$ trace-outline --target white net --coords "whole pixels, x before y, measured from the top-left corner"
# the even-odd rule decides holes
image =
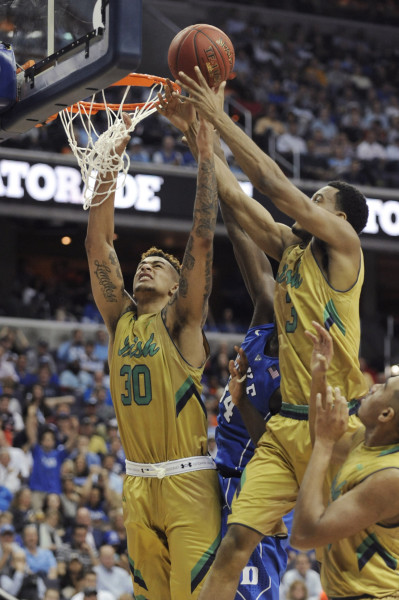
[[[132,123],[127,127],[123,119],[124,106],[131,86],[127,86],[118,109],[114,110],[107,104],[104,91],[101,92],[107,121],[107,128],[104,132],[100,133],[95,126],[92,119],[95,105],[95,94],[90,102],[78,103],[79,110],[75,112],[70,107],[59,113],[69,144],[81,170],[84,187],[83,194],[83,206],[86,211],[91,206],[98,206],[104,202],[119,188],[124,186],[130,163],[130,159],[125,147],[120,155],[116,150],[122,143],[128,133],[132,133],[139,122],[157,111],[155,106],[158,92],[162,92],[163,83],[157,82],[151,87],[148,98],[144,105],[135,109],[133,113],[128,113]],[[98,187],[97,180],[103,178],[108,173],[112,174],[112,181],[103,191]],[[79,145],[76,133],[78,127],[83,129],[87,142],[86,146]],[[119,172],[123,175],[118,177]]]

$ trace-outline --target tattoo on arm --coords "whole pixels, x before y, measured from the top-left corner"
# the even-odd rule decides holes
[[[116,267],[116,274],[119,279],[123,280],[122,274],[120,268],[119,261],[117,255],[115,251],[111,251],[109,255],[110,263]]]
[[[194,233],[199,237],[206,237],[213,233],[215,228],[218,208],[217,183],[216,177],[213,165],[213,161],[207,160],[200,164],[201,171],[199,175],[199,181],[197,189],[196,201],[196,205],[194,213],[194,225],[195,223]]]
[[[182,266],[182,270],[184,269],[188,270],[192,270],[195,264],[195,258],[191,253],[193,246],[193,238],[191,234],[187,243],[183,260]]]
[[[117,302],[117,298],[114,292],[117,288],[116,287],[111,280],[110,276],[111,270],[104,261],[101,264],[99,260],[94,261],[95,268],[94,273],[98,280],[104,296],[108,302]]]

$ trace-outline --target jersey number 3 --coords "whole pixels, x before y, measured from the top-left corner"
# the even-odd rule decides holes
[[[123,365],[120,371],[120,375],[125,378],[125,386],[126,394],[121,394],[122,403],[126,406],[131,405],[133,400],[138,405],[147,405],[151,402],[152,398],[151,377],[149,368],[145,365],[135,365],[133,368],[129,365]]]
[[[297,316],[297,312],[294,306],[292,304],[291,308],[291,312],[292,320],[290,321],[286,321],[286,325],[285,328],[287,333],[292,333],[296,330],[297,326],[298,317]],[[291,299],[289,294],[287,291],[286,296],[286,303],[290,303]]]

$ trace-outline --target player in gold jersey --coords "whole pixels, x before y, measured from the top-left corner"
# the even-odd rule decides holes
[[[310,370],[311,342],[303,335],[313,321],[324,323],[333,337],[337,349],[332,365],[333,385],[341,384],[350,404],[351,414],[356,412],[358,399],[366,393],[367,389],[359,367],[358,356],[360,338],[359,300],[363,279],[363,258],[358,234],[366,224],[368,212],[366,200],[358,190],[344,182],[334,181],[318,190],[310,199],[289,180],[274,161],[262,151],[223,111],[218,94],[223,94],[223,83],[217,94],[209,88],[198,68],[196,81],[180,72],[178,81],[189,94],[185,101],[191,104],[199,114],[210,121],[230,148],[240,166],[258,190],[268,196],[275,206],[296,222],[292,228],[277,222],[263,206],[234,187],[229,192],[225,166],[216,161],[218,184],[238,223],[268,255],[279,261],[274,304],[279,340],[279,354],[281,371],[282,411],[268,422],[267,431],[243,474],[241,489],[234,499],[227,534],[222,542],[210,574],[200,595],[201,600],[230,600],[234,598],[240,573],[253,549],[264,535],[278,535],[286,532],[281,517],[294,507],[299,487],[311,454],[311,446],[308,428],[308,402],[310,391]],[[358,427],[357,417],[353,414],[350,425],[354,430]]]
[[[328,332],[318,324],[314,324],[318,335],[311,334],[314,345],[312,357],[312,391],[310,409],[316,411],[315,424],[311,433],[314,440],[313,452],[302,483],[296,506],[291,541],[294,546],[304,549],[324,546],[321,575],[323,587],[330,600],[399,598],[399,377],[391,377],[383,384],[374,385],[361,402],[358,415],[363,425],[355,434],[347,434],[348,410],[346,401],[337,389],[325,386],[330,377],[329,365],[331,361],[333,342]],[[329,465],[333,460],[342,465],[331,486],[330,501],[327,506],[323,497],[323,485]]]
[[[127,532],[129,560],[136,598],[142,600],[184,600],[196,598],[214,557],[220,538],[220,519],[221,509],[215,465],[207,452],[207,416],[201,397],[201,377],[209,348],[202,331],[206,319],[211,283],[214,232],[218,208],[212,144],[212,128],[202,119],[198,132],[199,164],[193,223],[181,268],[176,258],[155,248],[143,254],[133,279],[133,299],[126,292],[119,262],[113,245],[114,227],[114,197],[90,209],[86,243],[93,295],[108,330],[111,391],[123,447],[127,458],[123,497],[125,524]],[[114,173],[106,173],[99,176],[96,192],[99,196],[110,188]],[[130,138],[126,136],[123,143],[114,150],[120,154]],[[125,123],[129,126],[130,118],[125,114]]]

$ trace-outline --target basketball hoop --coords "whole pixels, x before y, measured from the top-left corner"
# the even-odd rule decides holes
[[[130,159],[125,149],[120,156],[114,150],[128,133],[133,132],[139,122],[155,112],[158,103],[157,94],[162,92],[166,83],[165,78],[144,74],[132,73],[112,85],[126,87],[121,103],[107,103],[105,96],[105,89],[101,91],[103,102],[95,102],[96,93],[90,101],[80,101],[58,113],[67,136],[69,144],[81,170],[84,187],[83,198],[85,211],[91,206],[98,206],[107,200],[111,194],[124,185],[130,164]],[[132,86],[151,88],[146,102],[124,103]],[[99,133],[93,123],[91,118],[100,111],[106,111],[107,129],[103,133]],[[111,172],[113,176],[111,185],[106,192],[99,192],[96,188],[97,175],[104,175]],[[87,137],[86,146],[79,146],[76,137],[74,127],[77,123],[82,127]],[[123,120],[122,113],[128,113],[132,124],[127,128]],[[173,90],[181,92],[180,88],[176,83],[172,82]],[[92,205],[92,199],[95,192],[98,201]],[[46,122],[56,119],[57,115],[52,115]],[[122,176],[118,177],[118,172],[122,172]]]

